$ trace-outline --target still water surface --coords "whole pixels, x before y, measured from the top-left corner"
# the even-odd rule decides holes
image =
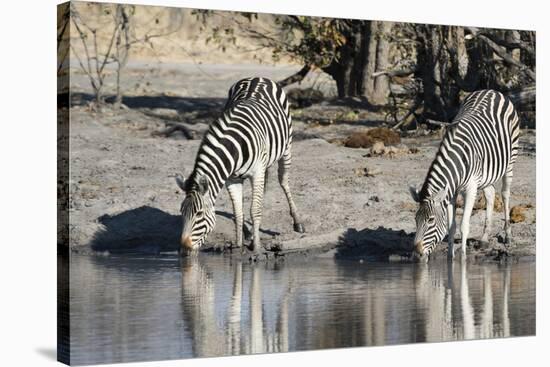
[[[272,263],[249,264],[219,255],[207,255],[180,260],[176,257],[145,258],[131,257],[100,257],[72,255],[70,268],[71,362],[77,364],[120,362],[306,350],[326,348],[380,345],[531,335],[535,334],[535,261],[510,264],[480,264],[440,261],[424,264],[365,263],[318,258]]]

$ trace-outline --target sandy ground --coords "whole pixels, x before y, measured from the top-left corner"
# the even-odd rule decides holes
[[[179,172],[189,175],[202,136],[208,124],[221,110],[228,87],[239,78],[249,75],[260,75],[278,79],[289,74],[292,68],[252,67],[230,68],[202,66],[204,73],[190,66],[145,73],[140,68],[132,69],[130,75],[140,75],[142,81],[150,79],[147,91],[140,90],[141,82],[129,92],[125,102],[129,109],[92,112],[86,105],[86,80],[78,75],[72,79],[74,105],[71,109],[70,245],[75,251],[126,252],[157,253],[177,249],[180,228],[179,207],[183,196],[172,177]],[[262,241],[268,249],[281,250],[285,253],[312,250],[325,252],[325,256],[382,257],[386,259],[406,254],[410,249],[414,227],[415,206],[407,190],[409,184],[420,185],[435,153],[440,138],[438,134],[403,137],[402,143],[418,152],[376,157],[369,156],[369,149],[347,148],[338,143],[350,133],[378,125],[383,116],[342,107],[332,102],[294,111],[297,140],[293,145],[293,164],[290,185],[307,231],[304,235],[293,232],[286,199],[276,180],[276,169],[269,178],[262,225]],[[495,213],[494,235],[489,248],[475,250],[477,244],[474,240],[470,250],[482,257],[497,258],[535,254],[535,131],[522,131],[521,152],[515,168],[511,204],[532,205],[525,211],[526,221],[511,225],[515,245],[507,249],[497,240],[502,231],[502,213]],[[228,195],[224,189],[217,200],[218,221],[215,229],[208,239],[208,246],[222,248],[234,239],[232,211]],[[151,135],[173,120],[190,121],[197,138],[189,141],[177,134],[168,138]],[[478,209],[472,217],[471,237],[477,238],[481,235],[484,211]],[[245,205],[248,213],[250,189],[248,184],[245,193]],[[313,77],[307,82],[312,84],[319,80]],[[365,175],[365,169],[374,175]]]

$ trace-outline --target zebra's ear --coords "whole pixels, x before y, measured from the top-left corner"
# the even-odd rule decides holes
[[[412,197],[414,201],[418,203],[420,200],[419,193],[416,187],[412,186],[409,186],[409,190]]]
[[[178,173],[178,174],[175,175],[175,179],[178,186],[181,190],[185,192],[186,191],[185,186],[186,188],[185,180],[184,180],[182,175]]]
[[[197,183],[200,194],[205,195],[208,189],[208,183],[207,178],[203,175],[201,175],[197,177],[196,182]]]

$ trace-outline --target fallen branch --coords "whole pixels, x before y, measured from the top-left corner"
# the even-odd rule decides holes
[[[191,140],[195,138],[195,136],[194,132],[190,130],[190,129],[183,125],[175,123],[165,123],[167,127],[168,128],[162,129],[164,130],[156,131],[151,133],[152,136],[162,136],[167,137],[171,135],[175,132],[177,131],[181,131],[185,137],[189,140]]]
[[[301,82],[306,76],[312,68],[311,64],[306,64],[301,70],[294,74],[282,80],[277,83],[279,86],[284,87],[294,83]]]
[[[384,75],[391,77],[402,77],[407,76],[414,73],[416,70],[416,68],[413,68],[409,69],[389,70],[378,71],[371,74],[373,78]]]
[[[455,125],[459,122],[458,121],[454,122],[447,122],[434,120],[430,119],[426,119],[425,122],[432,125],[447,127],[450,126]]]
[[[422,99],[416,98],[413,105],[402,119],[391,128],[394,130],[396,130],[402,126],[408,126],[416,117],[418,110],[422,107],[423,103]]]

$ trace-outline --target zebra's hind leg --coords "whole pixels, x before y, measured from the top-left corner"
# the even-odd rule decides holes
[[[462,234],[461,242],[461,246],[463,258],[465,258],[466,254],[466,249],[467,241],[469,233],[470,225],[470,219],[474,204],[476,199],[477,191],[477,184],[470,184],[466,189],[464,193],[464,202],[463,215],[461,225],[461,236]]]
[[[290,210],[290,214],[293,219],[293,227],[294,231],[301,233],[305,233],[305,228],[302,222],[300,221],[295,204],[292,197],[289,184],[289,173],[291,165],[291,152],[289,147],[285,152],[283,156],[279,161],[278,172],[278,176],[279,182],[286,196]]]
[[[265,168],[261,168],[251,177],[252,189],[252,195],[251,216],[253,224],[253,237],[251,246],[250,250],[258,254],[261,248],[260,233],[261,217],[262,219],[263,202],[265,179]]]
[[[502,195],[504,206],[504,210],[505,222],[504,226],[505,234],[505,244],[511,244],[512,239],[510,223],[510,187],[512,182],[513,176],[512,171],[508,171],[503,178],[502,187]]]
[[[243,215],[243,206],[242,187],[243,181],[239,180],[237,181],[232,181],[227,184],[227,189],[232,203],[234,214],[236,241],[232,247],[242,247],[244,222]]]
[[[481,238],[481,242],[485,244],[488,243],[489,237],[491,231],[492,225],[492,219],[494,206],[495,196],[495,187],[491,185],[483,189],[484,195],[486,199],[486,217],[483,234]]]

